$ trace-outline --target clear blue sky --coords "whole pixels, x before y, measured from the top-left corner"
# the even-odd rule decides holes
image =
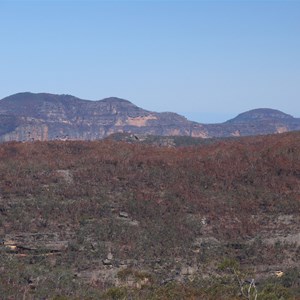
[[[198,122],[218,122],[226,120],[241,112],[254,108],[267,107],[278,109],[300,118],[300,1],[186,1],[112,1],[48,0],[30,1],[0,0],[0,98],[23,91],[71,94],[84,99],[96,100],[111,96],[125,98],[146,109],[157,111],[174,111]]]

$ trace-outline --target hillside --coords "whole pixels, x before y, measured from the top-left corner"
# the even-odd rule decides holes
[[[300,119],[285,114],[279,111],[271,109],[258,109],[243,113],[231,120],[218,124],[202,124],[190,121],[184,117],[172,112],[158,113],[145,110],[126,100],[114,97],[96,101],[83,100],[70,95],[58,95],[43,93],[35,94],[27,92],[13,95],[0,100],[0,141],[73,140],[95,140],[102,139],[112,134],[119,133],[164,136],[186,136],[203,138],[260,135],[300,130]]]
[[[161,113],[151,112],[138,107],[126,100],[115,98],[109,98],[97,101],[84,100],[68,95],[37,94],[27,93],[19,93],[3,99],[0,102],[0,115],[3,119],[3,122],[0,121],[0,128],[5,128],[0,140],[4,141],[15,140],[20,141],[69,139],[74,140],[95,140],[104,138],[113,133],[120,132],[129,132],[145,134],[164,135],[189,135],[202,136],[203,132],[203,128],[200,124],[194,123],[181,116],[174,113]],[[191,132],[193,126],[193,134]]]
[[[0,247],[0,295],[5,299],[161,299],[241,299],[241,282],[247,291],[249,279],[253,278],[257,284],[259,299],[300,299],[300,215],[300,132],[277,135],[239,138],[232,140],[215,140],[208,144],[188,147],[159,147],[151,145],[132,144],[110,140],[94,141],[60,141],[21,143],[13,142],[0,144],[0,214],[1,218]]]

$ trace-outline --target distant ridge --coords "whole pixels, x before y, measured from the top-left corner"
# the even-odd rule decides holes
[[[149,111],[139,107],[127,100],[115,97],[94,101],[81,99],[71,95],[60,95],[45,93],[35,93],[25,92],[12,95],[0,100],[0,141],[5,141],[60,140],[91,140],[102,139],[114,133],[126,133],[165,136],[186,136],[203,138],[258,135],[269,134],[300,130],[300,119],[296,118],[277,110],[265,108],[256,109],[240,114],[236,117],[223,123],[215,124],[203,124],[190,121],[178,114],[169,112],[161,113]]]
[[[286,120],[290,120],[295,119],[290,115],[286,114],[278,110],[266,108],[262,108],[258,109],[254,109],[240,114],[236,117],[226,122],[234,123],[253,122],[269,120],[281,120],[285,119]]]

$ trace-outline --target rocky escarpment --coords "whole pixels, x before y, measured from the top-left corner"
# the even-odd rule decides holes
[[[207,135],[203,126],[199,124],[189,121],[182,116],[172,113],[161,113],[151,112],[138,107],[126,100],[115,98],[109,98],[98,101],[94,101],[82,100],[69,95],[60,95],[21,93],[6,98],[0,101],[0,132],[2,141],[17,140],[43,140],[64,139],[91,140],[100,139],[117,132],[124,132],[159,135],[187,135],[205,137]]]
[[[276,110],[266,109],[254,110],[240,115],[236,118],[220,124],[202,124],[190,121],[178,114],[169,112],[159,113],[145,110],[126,100],[114,97],[96,101],[83,100],[70,95],[56,95],[43,93],[35,94],[27,92],[13,95],[0,100],[0,141],[8,141],[15,140],[19,141],[67,139],[78,140],[92,140],[101,139],[114,133],[123,132],[136,134],[166,136],[187,136],[204,138],[266,134],[283,132],[295,130],[300,130],[300,120]]]

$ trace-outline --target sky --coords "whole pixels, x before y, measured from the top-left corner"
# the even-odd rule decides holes
[[[158,112],[169,111],[179,113],[192,120],[204,123],[224,122],[242,112],[257,108],[274,108],[300,118],[300,1],[283,0],[279,1],[240,0],[230,1],[198,1],[178,0],[174,1],[112,0],[108,1],[94,0],[0,0],[0,99],[15,93],[28,91],[61,94],[70,94],[83,99],[97,100],[113,96],[126,99],[145,109]]]

